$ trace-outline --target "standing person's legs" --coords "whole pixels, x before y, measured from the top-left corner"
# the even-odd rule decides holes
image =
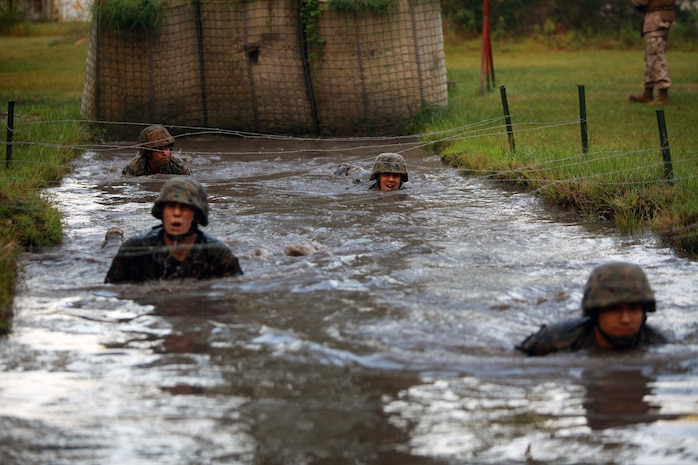
[[[668,94],[668,90],[671,86],[671,81],[669,73],[669,67],[666,58],[666,52],[669,29],[662,29],[646,34],[645,39],[646,45],[644,82],[646,87],[656,87],[659,91],[658,97],[648,103],[660,105],[669,103]]]

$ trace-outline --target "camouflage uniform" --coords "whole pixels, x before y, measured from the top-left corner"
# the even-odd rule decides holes
[[[633,5],[643,13],[643,19],[641,32],[645,42],[645,52],[644,87],[649,88],[668,89],[671,85],[671,80],[669,76],[669,67],[665,57],[669,32],[675,18],[673,8],[676,0],[632,0]]]
[[[237,258],[232,253],[228,246],[216,239],[209,236],[201,231],[196,231],[196,238],[193,248],[182,262],[177,261],[170,254],[164,238],[165,231],[161,224],[146,233],[129,239],[122,245],[113,261],[105,279],[105,283],[134,282],[141,282],[150,280],[187,278],[202,279],[239,275],[243,274]]]
[[[129,161],[122,171],[122,175],[131,177],[152,175],[157,173],[153,173],[149,166],[147,157],[139,153],[138,155]],[[177,156],[171,155],[170,160],[158,173],[163,174],[182,175],[191,175],[192,173],[189,164]]]
[[[528,337],[515,348],[529,355],[542,355],[563,350],[576,351],[582,349],[592,349],[597,347],[594,333],[595,321],[593,317],[581,317],[550,325],[544,325],[535,333]],[[645,347],[651,345],[664,344],[668,342],[668,338],[660,332],[649,325],[644,324],[637,336],[635,347]]]
[[[400,188],[402,188],[402,184],[408,181],[408,175],[405,161],[401,155],[394,153],[382,153],[377,156],[373,166],[369,181],[375,181],[367,188],[372,190],[379,189],[379,177],[381,173],[396,173],[401,175],[401,181]]]
[[[166,129],[160,125],[152,125],[142,130],[139,138],[140,146],[137,155],[129,161],[122,171],[122,176],[141,176],[155,174],[151,169],[149,163],[149,151],[154,149],[171,148],[174,144],[174,139]],[[191,175],[191,170],[189,164],[180,158],[171,154],[168,163],[162,167],[158,173],[164,174],[181,175]]]
[[[535,333],[529,336],[515,348],[529,355],[543,355],[553,352],[565,350],[573,351],[597,348],[595,332],[599,310],[622,303],[641,304],[646,318],[647,313],[656,311],[656,302],[648,281],[640,267],[625,263],[613,262],[598,267],[592,272],[586,285],[582,302],[582,317],[550,325],[544,325]],[[668,343],[668,338],[660,332],[644,322],[638,333],[626,347],[643,347],[651,345]]]
[[[208,223],[208,204],[205,191],[197,181],[189,178],[173,178],[166,182],[152,208],[152,213],[155,218],[162,220],[164,206],[169,203],[176,203],[189,206],[194,209],[195,213],[192,229],[183,236],[195,235],[195,239],[190,251],[181,262],[170,255],[170,250],[165,241],[166,232],[163,225],[155,226],[148,232],[127,240],[120,248],[112,263],[105,279],[105,283],[132,282],[140,282],[149,280],[186,278],[203,279],[239,275],[243,274],[237,259],[226,245],[220,241],[198,230],[197,223],[205,227]]]

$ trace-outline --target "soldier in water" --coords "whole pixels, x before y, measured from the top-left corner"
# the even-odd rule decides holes
[[[381,153],[376,158],[368,182],[360,180],[359,176],[363,173],[363,169],[355,165],[351,165],[347,163],[343,163],[333,172],[337,176],[354,176],[353,182],[355,186],[360,186],[363,188],[367,185],[369,190],[392,191],[399,190],[408,179],[406,164],[403,157],[396,153]]]
[[[165,127],[159,125],[151,125],[142,130],[139,137],[139,147],[137,155],[122,169],[122,176],[141,176],[161,173],[163,174],[186,175],[191,175],[191,170],[189,164],[180,158],[171,154],[172,147],[174,146],[174,139]]]
[[[190,178],[175,177],[165,183],[152,208],[152,215],[163,222],[149,231],[125,241],[114,258],[105,279],[105,283],[140,282],[149,280],[190,278],[201,279],[239,275],[243,274],[237,258],[225,244],[199,230],[198,226],[206,226],[208,222],[208,205],[206,193],[200,183]]]
[[[543,355],[553,352],[566,350],[573,351],[584,349],[621,350],[667,343],[669,339],[660,332],[646,323],[648,314],[656,311],[655,297],[645,274],[639,266],[620,262],[612,262],[599,266],[593,270],[586,284],[582,302],[582,317],[550,325],[544,325],[535,333],[529,336],[515,348],[529,355]]]
[[[370,177],[368,181],[375,181],[368,188],[372,190],[389,191],[399,190],[404,183],[408,181],[408,175],[405,161],[402,156],[396,153],[381,153],[376,157]]]

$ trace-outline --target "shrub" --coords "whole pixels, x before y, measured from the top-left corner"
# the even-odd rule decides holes
[[[148,32],[157,28],[161,20],[161,5],[164,0],[100,0],[93,3],[93,13],[95,18],[106,24],[118,33],[129,33]]]

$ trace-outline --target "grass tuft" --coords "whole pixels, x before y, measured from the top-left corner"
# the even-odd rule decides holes
[[[162,19],[161,10],[161,6],[164,0],[100,0],[93,3],[93,12],[95,17],[97,17],[114,31],[120,34],[147,32],[155,30],[160,24]]]
[[[80,152],[74,148],[90,139],[79,115],[90,24],[80,23],[58,23],[32,24],[14,26],[0,41],[2,48],[0,60],[0,79],[3,83],[0,93],[0,101],[8,106],[10,101],[14,102],[14,130],[11,161],[7,159],[7,150],[3,151],[0,168],[0,334],[11,330],[11,305],[16,278],[16,259],[22,251],[58,244],[62,238],[62,217],[41,191],[58,183],[69,170],[69,163]],[[7,122],[3,119],[0,141],[6,150]]]

